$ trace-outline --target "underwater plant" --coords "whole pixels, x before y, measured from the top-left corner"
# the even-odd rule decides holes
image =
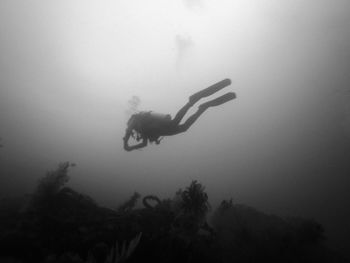
[[[219,212],[224,213],[226,211],[231,210],[229,209],[233,208],[233,202],[232,198],[229,200],[224,200],[221,202],[219,208],[218,206],[218,211],[221,211]]]
[[[68,172],[70,167],[75,166],[75,164],[70,164],[70,162],[63,162],[58,165],[57,169],[52,171],[48,171],[45,176],[39,180],[36,190],[33,195],[33,204],[35,208],[40,208],[43,206],[47,205],[48,201],[56,194],[60,191],[69,180]]]
[[[173,234],[174,234],[187,242],[192,242],[195,238],[198,232],[206,223],[206,218],[207,212],[211,209],[208,201],[208,197],[203,186],[195,180],[184,190],[179,189],[176,193],[171,205],[172,210],[175,215],[172,225],[172,230]]]
[[[134,193],[128,200],[118,207],[118,212],[123,213],[127,212],[133,209],[135,206],[137,202],[140,197],[140,194],[138,192],[134,192]]]
[[[185,213],[190,213],[195,215],[199,217],[204,217],[209,210],[210,210],[210,206],[208,201],[208,197],[205,191],[205,187],[200,184],[195,180],[191,182],[190,186],[185,189],[181,194],[182,201],[181,203],[181,207]]]
[[[137,236],[130,241],[127,245],[125,240],[120,247],[117,241],[108,254],[104,263],[116,263],[125,262],[132,254],[135,250],[139,243],[142,235],[141,231]],[[94,253],[89,252],[88,258],[86,262],[87,263],[95,263],[97,262],[93,254]]]

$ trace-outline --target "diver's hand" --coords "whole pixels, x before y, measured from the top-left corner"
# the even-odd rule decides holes
[[[129,138],[125,137],[123,138],[124,146],[124,150],[128,151],[132,151],[133,150],[132,147],[129,146],[128,143]]]
[[[143,138],[143,141],[141,143],[131,146],[128,145],[128,139],[130,138],[125,137],[123,138],[124,142],[124,149],[127,151],[131,151],[137,149],[143,148],[143,147],[147,146],[147,138]]]

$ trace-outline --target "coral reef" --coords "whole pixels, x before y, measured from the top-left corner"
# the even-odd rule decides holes
[[[233,203],[232,199],[223,201],[214,211],[212,217],[207,217],[210,209],[209,200],[204,187],[196,181],[192,181],[190,185],[183,190],[179,189],[172,198],[162,200],[153,195],[145,196],[143,200],[144,208],[135,208],[140,196],[136,191],[117,211],[99,205],[89,197],[65,186],[69,179],[68,172],[72,164],[66,162],[60,164],[56,170],[48,172],[39,182],[35,192],[29,196],[30,202],[24,202],[25,198],[14,201],[4,200],[0,203],[0,262],[9,262],[84,263],[149,262],[211,262],[215,263],[240,262],[348,262],[332,251],[324,245],[324,231],[321,225],[314,221],[300,218],[284,218],[265,214],[246,205]]]

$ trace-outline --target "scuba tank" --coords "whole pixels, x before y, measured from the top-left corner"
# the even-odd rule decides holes
[[[151,142],[156,142],[158,145],[160,141],[160,136],[155,131],[165,123],[171,123],[171,115],[167,114],[163,114],[157,113],[150,111],[144,111],[132,115],[128,122],[128,126],[132,128],[133,131],[132,136],[138,141],[142,139],[142,135],[146,135]]]
[[[143,126],[147,126],[147,124],[150,124],[160,122],[170,122],[171,120],[171,115],[169,114],[165,114],[157,113],[150,111],[146,111],[148,112],[140,112],[132,115],[128,122],[128,126],[133,126],[135,130],[143,128],[141,127]]]
[[[171,121],[171,117],[170,114],[164,114],[152,112],[150,112],[150,115],[154,121],[159,121],[164,122],[162,121],[168,122],[166,121]]]

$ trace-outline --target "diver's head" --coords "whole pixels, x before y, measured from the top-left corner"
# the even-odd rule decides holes
[[[140,130],[142,121],[144,117],[144,114],[141,112],[131,115],[127,123],[128,128],[134,129],[136,130]]]

